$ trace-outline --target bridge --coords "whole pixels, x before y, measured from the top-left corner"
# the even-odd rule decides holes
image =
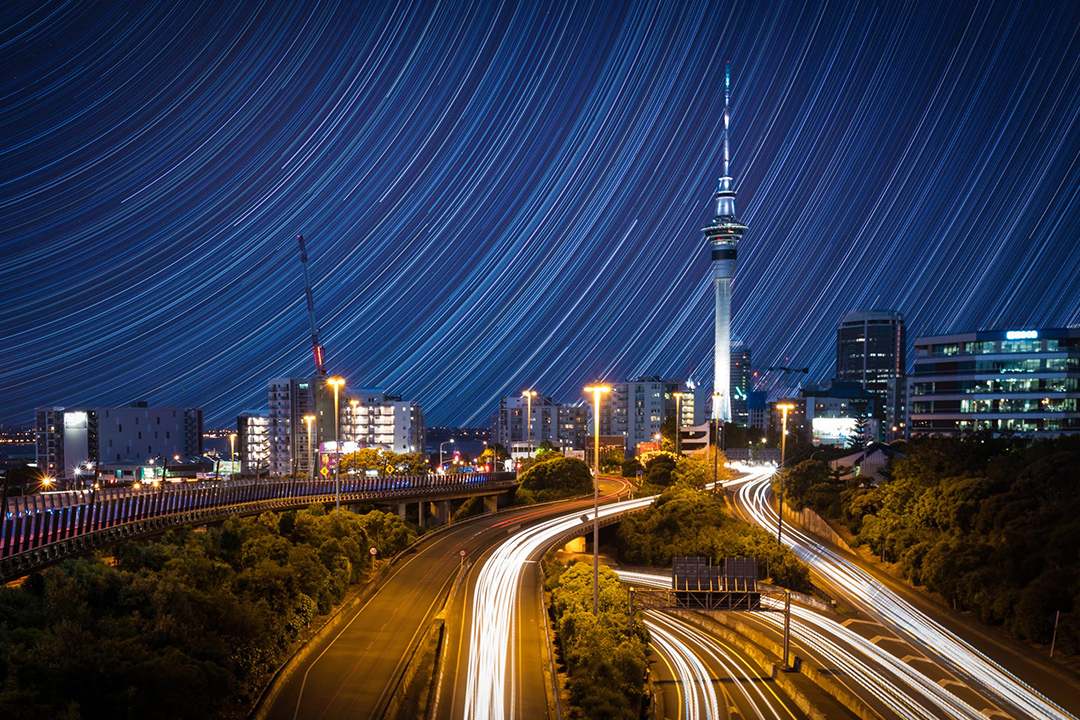
[[[5,498],[0,519],[0,582],[8,582],[60,561],[123,541],[153,535],[173,528],[217,522],[234,515],[246,515],[304,507],[313,503],[332,503],[339,497],[334,479],[273,479],[187,482],[50,493]],[[483,496],[486,509],[494,510],[500,497],[518,486],[514,473],[478,473],[472,474],[340,478],[340,501],[345,504],[368,503],[396,506],[404,518],[406,504],[418,504],[419,525],[449,522],[453,501]]]

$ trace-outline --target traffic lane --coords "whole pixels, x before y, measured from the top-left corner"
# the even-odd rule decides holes
[[[431,622],[441,600],[461,562],[459,551],[464,548],[470,557],[502,538],[514,527],[544,514],[533,508],[522,508],[482,518],[445,530],[419,546],[415,553],[404,559],[366,604],[350,612],[346,628],[337,634],[316,640],[308,657],[285,685],[269,712],[271,718],[317,717],[344,704],[361,718],[377,710],[375,705],[393,679],[400,662],[410,648],[409,643]],[[331,652],[332,645],[341,645]]]

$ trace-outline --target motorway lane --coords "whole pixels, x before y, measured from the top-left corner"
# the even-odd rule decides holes
[[[738,649],[710,636],[682,620],[657,611],[646,611],[645,620],[652,636],[652,648],[662,657],[667,668],[677,670],[676,698],[664,697],[664,708],[673,708],[675,699],[681,708],[678,716],[668,709],[666,717],[690,720],[725,717],[735,720],[804,720],[807,716],[777,686],[770,676],[766,675]],[[662,683],[661,687],[666,694],[671,684]]]
[[[544,535],[525,524],[501,545],[484,554],[469,570],[465,592],[459,593],[449,615],[446,640],[447,662],[438,690],[439,702],[436,718],[493,718],[510,717],[524,719],[549,717],[548,697],[551,680],[544,615],[540,603],[538,562],[551,543],[541,541],[533,548],[533,540]],[[578,518],[587,512],[591,518],[592,500],[558,503],[557,516]],[[602,503],[627,492],[626,481],[601,478]],[[480,676],[484,689],[479,695],[469,683],[478,679],[470,672]],[[517,554],[507,552],[510,547],[521,550],[526,544],[530,548]],[[493,570],[501,571],[495,578]]]
[[[275,720],[293,720],[300,718],[378,717],[389,700],[389,689],[402,670],[405,655],[439,612],[460,566],[459,550],[465,549],[471,559],[506,537],[509,529],[561,511],[549,506],[543,509],[523,508],[477,519],[443,531],[418,546],[415,552],[402,559],[372,598],[362,606],[351,611],[342,630],[314,643],[306,661],[290,678],[267,714]]]
[[[931,602],[846,553],[830,547],[789,525],[784,538],[814,570],[815,580],[836,597],[845,599],[863,615],[850,620],[847,626],[876,645],[888,650],[890,654],[949,692],[962,705],[945,713],[951,717],[973,712],[977,716],[1057,718],[1077,717],[1058,703],[1074,703],[1079,688],[1061,673],[1031,662],[1022,653],[1012,652],[1001,643],[988,644],[986,636],[956,623]],[[750,519],[768,528],[776,528],[776,512],[767,499],[768,476],[758,471],[748,482],[736,481],[736,506]],[[963,637],[974,637],[996,657],[991,658]],[[1016,675],[1029,679],[1026,685]]]

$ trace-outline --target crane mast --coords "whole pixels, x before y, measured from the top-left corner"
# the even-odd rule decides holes
[[[327,377],[327,372],[324,362],[324,351],[319,339],[318,328],[316,324],[312,291],[308,269],[308,261],[304,239],[303,235],[297,235],[299,246],[305,286],[306,302],[310,325],[312,346],[317,373],[317,377],[321,379]]]

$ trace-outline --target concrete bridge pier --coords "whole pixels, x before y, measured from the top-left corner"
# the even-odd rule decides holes
[[[437,525],[445,525],[450,522],[451,514],[451,505],[449,500],[435,501],[431,502],[428,508],[430,515],[430,519]]]
[[[495,513],[500,507],[499,499],[502,495],[495,494],[497,495],[487,495],[483,496],[484,508],[484,513]]]

